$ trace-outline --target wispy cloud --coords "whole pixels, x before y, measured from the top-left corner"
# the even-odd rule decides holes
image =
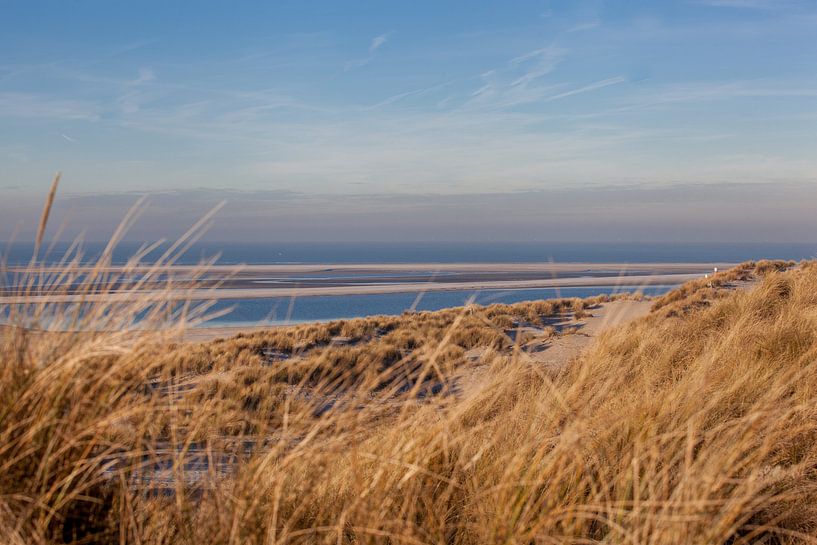
[[[440,84],[400,93],[387,97],[387,98],[372,105],[362,108],[363,111],[369,111],[390,105],[409,97],[422,95],[436,91],[450,85],[453,81],[448,81]]]
[[[502,72],[492,70],[481,74],[482,85],[473,94],[467,106],[484,105],[502,108],[537,102],[548,102],[598,90],[628,81],[625,76],[610,77],[581,87],[565,90],[566,84],[559,82],[544,84],[537,82],[554,71],[564,61],[568,51],[554,46],[534,50],[514,58],[508,62],[508,69]],[[513,78],[508,81],[508,76],[512,74]]]
[[[32,93],[0,93],[0,117],[41,118],[45,119],[97,121],[100,117],[103,109],[97,104],[89,101],[66,99],[59,99]]]
[[[373,54],[381,47],[387,42],[389,34],[387,32],[386,34],[382,34],[372,39],[369,49],[369,53]]]
[[[156,76],[153,70],[148,67],[143,67],[138,70],[137,77],[120,86],[124,89],[117,101],[119,105],[121,112],[125,114],[134,114],[140,111],[145,98],[144,89],[146,85],[155,81]]]
[[[605,88],[611,86],[626,82],[628,80],[623,75],[605,79],[591,84],[553,95],[545,98],[544,101],[552,101]]]
[[[373,38],[370,43],[368,50],[369,55],[364,58],[349,61],[345,64],[344,69],[346,71],[367,65],[375,59],[377,51],[388,41],[390,33],[384,33]]]
[[[696,3],[713,7],[734,8],[743,9],[766,10],[774,10],[793,6],[795,2],[784,0],[700,0]]]
[[[133,42],[113,48],[107,56],[111,58],[133,52],[156,43],[159,41],[156,39],[147,39]]]
[[[568,28],[565,32],[570,33],[579,32],[596,28],[601,27],[602,23],[601,19],[592,19],[594,20],[587,21],[580,23]]]
[[[466,102],[464,107],[505,108],[535,102],[559,87],[554,83],[542,84],[539,80],[551,73],[565,58],[567,51],[554,45],[533,50],[509,60],[506,65],[480,74],[481,86],[474,91]]]
[[[511,82],[510,86],[515,86],[524,85],[553,71],[566,55],[566,51],[560,48],[551,46],[535,50],[510,60],[509,65],[516,67],[520,67],[524,73],[519,77]]]
[[[738,98],[806,98],[817,97],[817,87],[804,87],[759,80],[754,81],[746,80],[744,81],[731,81],[679,83],[666,86],[653,91],[641,104],[647,106],[661,104],[726,100]]]
[[[138,77],[131,82],[132,85],[138,85],[152,81],[156,79],[155,73],[151,68],[143,67],[138,70]]]

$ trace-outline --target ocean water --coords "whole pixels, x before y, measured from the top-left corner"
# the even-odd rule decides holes
[[[412,243],[271,243],[246,244],[209,242],[194,245],[178,262],[182,264],[195,264],[214,256],[220,256],[218,262],[222,264],[331,263],[451,263],[466,262],[489,263],[562,262],[623,263],[670,262],[736,262],[760,259],[810,259],[817,256],[817,243],[571,243],[464,243],[442,242]],[[0,244],[0,253],[9,265],[24,265],[30,261],[33,247],[30,243],[17,242],[12,244]],[[114,263],[123,263],[139,249],[140,243],[126,242],[119,245],[113,253]],[[98,256],[104,247],[104,243],[85,243],[84,255],[88,261]],[[56,263],[69,245],[60,243],[55,245],[50,254],[41,256],[47,261]],[[160,256],[161,249],[147,256],[144,261],[150,262]]]
[[[338,263],[449,263],[470,262],[485,263],[570,262],[606,263],[735,262],[764,258],[801,260],[817,257],[817,244],[785,244],[763,243],[752,244],[608,243],[300,243],[233,244],[209,242],[196,245],[179,260],[178,264],[195,264],[217,255],[221,264]],[[397,315],[408,309],[431,310],[460,306],[471,301],[478,304],[505,303],[560,297],[583,297],[636,289],[605,285],[556,289],[485,290],[478,292],[464,290],[436,291],[423,294],[407,293],[299,297],[295,299],[279,297],[217,301],[212,311],[229,310],[229,314],[213,320],[209,325],[236,326],[264,323],[277,324],[319,321],[377,315]],[[17,243],[2,246],[2,258],[8,265],[25,265],[31,260],[32,244]],[[120,245],[113,253],[113,263],[123,263],[140,248],[138,244],[128,242]],[[58,262],[66,252],[67,244],[55,244],[51,252],[40,257],[47,262]],[[88,262],[99,255],[104,247],[101,243],[85,244],[83,255]],[[668,291],[673,286],[651,286],[641,290],[649,296]],[[148,263],[159,256],[160,249],[144,259]]]
[[[217,301],[210,311],[230,310],[229,314],[208,322],[209,326],[233,326],[266,324],[279,325],[352,318],[376,315],[398,315],[409,309],[420,311],[431,311],[460,306],[470,303],[485,305],[497,303],[514,303],[526,301],[567,297],[589,297],[602,294],[640,291],[646,295],[658,295],[670,290],[673,286],[654,285],[641,288],[630,286],[602,286],[505,290],[474,290],[435,291],[422,294],[410,293],[374,294],[334,296],[318,296],[294,298],[271,298],[224,300]]]

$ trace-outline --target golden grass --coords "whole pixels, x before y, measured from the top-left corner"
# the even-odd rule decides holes
[[[548,327],[548,318],[562,312],[588,312],[605,298],[476,307],[292,327],[195,345],[171,343],[169,329],[200,318],[207,308],[140,302],[87,305],[83,311],[41,303],[10,309],[11,326],[0,330],[0,543],[56,543],[229,544],[248,543],[636,543],[669,544],[807,543],[817,541],[817,370],[817,265],[762,262],[689,284],[657,301],[649,317],[605,333],[577,361],[562,371],[545,370],[525,357],[505,333],[520,323]],[[61,273],[40,273],[24,285],[28,293],[61,293],[79,260],[67,260]],[[117,283],[102,274],[81,277],[88,293],[102,293]],[[725,290],[726,283],[763,277],[747,290]],[[466,357],[472,348],[487,348],[479,362]]]

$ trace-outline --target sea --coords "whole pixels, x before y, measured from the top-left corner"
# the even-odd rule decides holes
[[[233,265],[332,263],[336,264],[455,263],[524,263],[547,262],[621,263],[683,263],[738,262],[761,259],[813,259],[817,254],[817,243],[497,243],[420,242],[410,243],[264,243],[246,244],[207,242],[193,245],[176,263],[194,265],[213,258],[220,264]],[[480,304],[507,303],[563,297],[583,297],[638,289],[646,295],[657,295],[672,289],[673,285],[660,285],[641,288],[601,284],[580,287],[501,290],[459,290],[403,293],[258,298],[217,301],[210,311],[223,315],[205,324],[211,326],[276,325],[342,319],[376,315],[397,315],[407,310],[436,310],[472,303]],[[5,265],[25,265],[31,261],[33,244],[17,242],[0,246]],[[113,264],[124,264],[143,245],[124,241],[113,250]],[[51,263],[58,263],[69,247],[66,242],[45,247],[39,260]],[[100,255],[105,247],[104,243],[84,243],[83,260],[90,262]],[[158,257],[164,249],[160,248],[143,259],[147,264]]]

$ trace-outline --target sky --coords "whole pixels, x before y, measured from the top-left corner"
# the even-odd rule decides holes
[[[207,236],[213,240],[254,242],[269,241],[814,241],[817,222],[817,0],[541,1],[292,1],[258,2],[61,0],[36,2],[0,0],[0,239],[32,237],[54,171],[64,173],[52,224],[52,236],[101,240],[109,236],[130,205],[146,194],[147,204],[128,238],[149,240],[176,236],[218,203],[225,201]]]

